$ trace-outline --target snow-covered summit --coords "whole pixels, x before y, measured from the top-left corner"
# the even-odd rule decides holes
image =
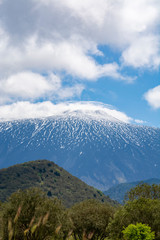
[[[1,118],[0,119],[1,121],[5,121],[21,119],[41,118],[50,117],[60,117],[75,116],[80,118],[101,119],[113,121],[121,121],[127,123],[129,123],[132,119],[126,115],[126,114],[115,109],[109,105],[104,104],[97,102],[68,102],[64,103],[54,104],[50,102],[44,102],[40,103],[32,104],[28,102],[19,102],[11,105],[0,107],[0,114]]]
[[[1,122],[0,127],[0,168],[27,161],[39,159],[46,159],[51,160],[63,167],[71,173],[85,181],[87,183],[97,188],[104,190],[116,184],[128,181],[132,181],[141,180],[154,177],[159,177],[160,167],[160,129],[151,127],[134,125],[124,122],[117,118],[113,109],[105,108],[95,104],[86,105],[82,103],[75,107],[69,103],[67,107],[59,108],[55,113],[50,116]]]

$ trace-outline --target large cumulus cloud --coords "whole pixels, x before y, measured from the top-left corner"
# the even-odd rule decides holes
[[[126,66],[130,66],[134,68],[146,68],[157,69],[160,65],[160,36],[159,32],[160,22],[160,0],[87,0],[83,1],[75,0],[67,0],[63,1],[53,0],[0,0],[0,7],[0,97],[1,104],[12,102],[19,100],[28,100],[33,101],[42,98],[49,100],[67,98],[71,98],[75,96],[79,96],[85,87],[85,81],[95,81],[104,76],[123,81],[129,82],[133,80],[130,76],[123,76],[122,71]],[[95,56],[106,54],[99,50],[99,45],[105,45],[117,50],[120,56],[117,62],[113,62],[108,59],[108,56],[104,56],[107,60],[103,65],[97,62]],[[71,77],[72,81],[67,86],[62,83],[66,75]],[[51,75],[58,80],[51,82]],[[26,85],[26,91],[24,90],[22,85]],[[26,80],[29,75],[31,80]]]

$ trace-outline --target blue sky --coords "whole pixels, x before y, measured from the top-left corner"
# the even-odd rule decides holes
[[[81,100],[85,101],[89,100],[90,101],[98,101],[103,102],[109,104],[122,111],[126,113],[132,118],[137,119],[144,121],[143,124],[149,125],[156,126],[160,127],[160,112],[159,108],[155,108],[148,103],[145,98],[144,94],[150,89],[152,89],[159,85],[160,81],[160,74],[159,69],[150,69],[145,68],[139,69],[135,69],[131,67],[127,67],[121,72],[132,77],[136,79],[131,83],[127,83],[119,81],[104,77],[93,83],[87,83],[87,89],[83,91],[81,96]],[[104,55],[113,60],[118,61],[117,55],[118,54],[108,48],[104,50]],[[101,57],[96,60],[103,63],[105,57]]]
[[[0,0],[0,119],[8,119],[52,115],[51,109],[58,109],[63,106],[67,106],[67,102],[85,101],[92,105],[96,102],[107,104],[118,113],[126,116],[127,122],[150,125],[160,127],[160,10],[160,0],[87,0],[83,1],[77,0],[66,0],[62,1],[52,0]]]

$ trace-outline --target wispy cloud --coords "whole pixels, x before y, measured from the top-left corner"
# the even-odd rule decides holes
[[[67,102],[63,103],[55,104],[49,101],[40,102],[36,103],[31,103],[27,101],[22,101],[20,102],[15,103],[8,105],[0,106],[0,112],[1,120],[25,119],[32,118],[37,118],[53,116],[59,116],[63,115],[63,117],[66,113],[71,114],[75,114],[73,115],[77,116],[78,112],[84,117],[86,116],[90,116],[94,118],[99,120],[104,119],[109,119],[114,121],[118,120],[127,123],[135,123],[142,124],[146,122],[139,120],[135,120],[132,118],[128,116],[125,113],[118,110],[109,105],[97,103],[98,102]]]

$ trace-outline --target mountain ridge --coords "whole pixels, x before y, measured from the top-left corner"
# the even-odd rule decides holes
[[[122,183],[118,185],[114,186],[103,193],[105,194],[105,195],[110,197],[112,199],[117,201],[122,204],[126,193],[132,188],[133,188],[137,185],[143,183],[150,184],[148,185],[156,184],[160,184],[160,179],[156,178],[152,178],[152,179],[143,180],[143,181],[130,182],[126,183]]]
[[[54,116],[41,119],[40,118],[34,119],[17,120],[5,122],[0,122],[0,140],[2,144],[0,146],[0,168],[12,165],[16,163],[21,163],[29,160],[42,159],[48,159],[56,163],[71,173],[84,181],[88,184],[102,190],[106,190],[115,184],[142,179],[146,179],[154,177],[158,177],[160,170],[160,129],[146,126],[131,125],[118,120],[114,121],[108,120],[104,118],[99,118],[99,111],[94,115],[85,115],[84,113],[78,114],[74,111],[74,116],[66,111],[66,115]]]
[[[98,200],[102,202],[107,202],[113,205],[116,204],[116,201],[112,201],[109,197],[107,197],[100,191],[88,185],[79,179],[73,176],[53,162],[46,160],[38,160],[34,161],[31,161],[20,164],[14,165],[8,168],[0,169],[0,201],[4,201],[13,193],[20,189],[24,190],[25,189],[33,187],[37,187],[44,191],[49,197],[57,197],[63,202],[65,206],[69,207],[74,204],[81,201],[88,199],[94,199]]]

